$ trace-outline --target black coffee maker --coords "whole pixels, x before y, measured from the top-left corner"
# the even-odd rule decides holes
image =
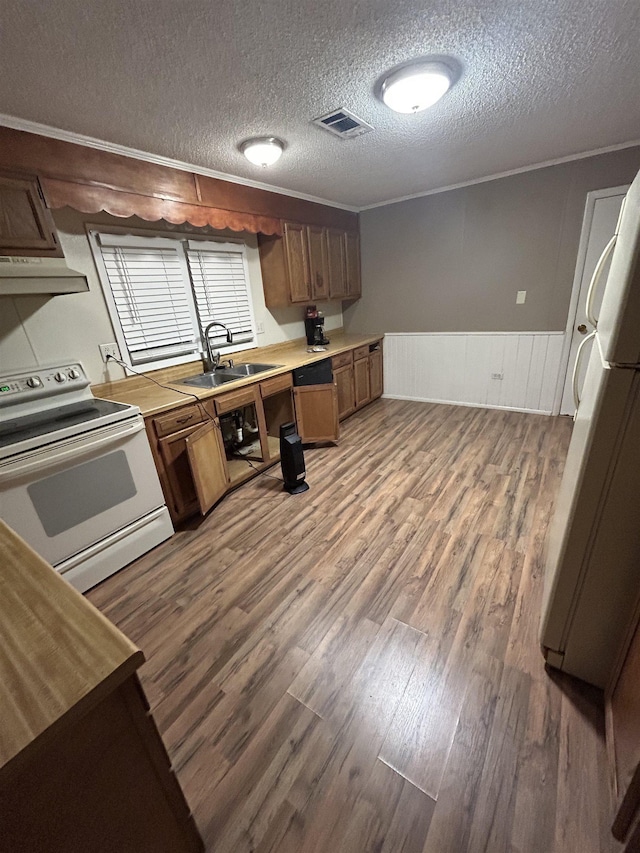
[[[315,305],[311,305],[306,308],[305,325],[306,337],[308,346],[323,346],[329,344],[329,340],[324,333],[324,325],[325,319],[322,311],[317,311]]]

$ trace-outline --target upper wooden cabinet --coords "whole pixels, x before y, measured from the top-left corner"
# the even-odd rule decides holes
[[[335,229],[327,229],[327,235],[329,267],[330,298],[334,299],[338,298],[342,299],[347,297],[346,276],[345,237],[345,232]]]
[[[355,299],[361,296],[360,250],[359,234],[351,232],[345,232],[344,238],[345,258],[346,296],[350,299]]]
[[[40,184],[35,176],[30,176],[0,172],[0,254],[36,256],[62,256],[51,214],[46,208]]]
[[[314,300],[325,301],[329,299],[329,274],[326,229],[318,226],[306,226],[311,290],[311,295]]]
[[[259,235],[259,246],[265,301],[268,308],[334,299],[357,298],[360,294],[359,255],[359,239],[356,233],[338,229],[285,221],[283,225],[283,237]]]
[[[287,222],[284,226],[283,238],[284,242],[287,277],[291,302],[308,302],[311,297],[311,286],[307,231],[306,226]]]

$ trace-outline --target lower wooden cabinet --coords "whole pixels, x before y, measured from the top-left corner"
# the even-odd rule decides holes
[[[187,436],[185,440],[190,470],[201,513],[206,514],[211,508],[226,492],[229,481],[229,477],[225,460],[225,451],[218,417],[201,426]]]
[[[338,396],[335,384],[300,386],[294,388],[294,396],[297,426],[298,432],[303,442],[314,442],[337,441],[339,437]]]
[[[99,851],[152,851],[156,853],[200,853],[204,846],[174,773],[137,677],[133,675],[109,693],[107,683],[100,686],[103,698],[85,715],[57,728],[29,753],[31,757],[23,762],[22,770],[0,786],[2,805],[0,812],[0,847],[4,853],[60,853]]]
[[[355,410],[355,400],[354,377],[353,365],[350,364],[333,370],[334,381],[337,389],[338,403],[338,411],[339,419],[342,420],[352,414]]]
[[[383,368],[382,351],[378,343],[378,348],[373,350],[369,354],[369,365],[370,393],[371,399],[376,399],[382,395],[383,391]]]
[[[371,399],[369,369],[369,360],[368,356],[354,361],[354,378],[355,400],[355,408],[359,408],[367,404]]]
[[[294,421],[303,442],[336,442],[339,438],[339,422],[382,394],[382,360],[381,341],[343,352],[332,358],[333,384],[293,387],[291,373],[283,374],[222,393],[198,405],[192,403],[146,419],[147,432],[170,514],[175,525],[198,512],[205,514],[229,491],[280,459],[279,432],[281,424]],[[251,428],[245,431],[244,455],[240,455],[229,435],[239,412]]]
[[[346,352],[332,358],[333,373],[338,395],[338,408],[340,421],[360,408],[383,394],[383,369],[381,340],[373,344],[359,347],[352,351]]]
[[[191,465],[187,448],[187,438],[199,430],[199,425],[183,429],[158,440],[156,445],[160,458],[159,472],[168,507],[174,522],[192,514],[199,509],[199,502],[192,474]]]

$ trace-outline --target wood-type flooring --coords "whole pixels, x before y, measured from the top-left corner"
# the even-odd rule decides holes
[[[605,853],[618,849],[609,832],[612,813],[607,781],[601,693],[566,676],[546,672],[537,641],[546,537],[571,432],[570,419],[381,399],[344,422],[340,445],[306,450],[308,493],[289,497],[278,480],[262,475],[231,494],[212,513],[91,591],[87,597],[144,650],[147,660],[140,674],[157,723],[208,850],[224,853]]]

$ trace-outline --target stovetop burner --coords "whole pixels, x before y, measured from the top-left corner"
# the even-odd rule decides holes
[[[39,367],[0,376],[0,461],[25,453],[31,452],[55,442],[71,439],[84,433],[110,426],[119,421],[140,416],[139,407],[95,398],[92,394],[88,377],[79,361],[66,363],[43,368]]]
[[[103,417],[132,409],[128,405],[95,398],[90,399],[53,408],[9,420],[0,422],[0,447],[7,447],[33,438],[44,437],[63,429],[82,425]]]

